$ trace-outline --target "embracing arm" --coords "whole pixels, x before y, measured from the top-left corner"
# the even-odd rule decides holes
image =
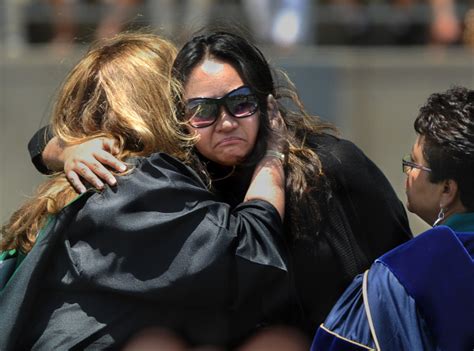
[[[176,260],[180,263],[176,268],[182,277],[190,277],[190,259],[196,256],[198,264],[191,269],[205,275],[209,274],[208,266],[214,266],[212,262],[221,261],[225,263],[215,266],[221,269],[238,257],[245,262],[242,266],[253,266],[256,271],[275,269],[287,279],[282,240],[282,223],[285,205],[285,174],[281,160],[269,153],[257,165],[244,201],[232,211],[228,204],[216,201],[198,176],[188,167],[166,154],[157,154],[143,159],[133,172],[120,178],[120,184],[115,188],[109,188],[94,198],[100,200],[96,203],[90,202],[88,208],[90,219],[88,223],[100,222],[99,231],[109,227],[113,235],[101,234],[95,230],[79,230],[78,241],[86,237],[97,243],[91,247],[99,247],[105,243],[117,247],[116,243],[131,242],[125,246],[117,245],[124,250],[123,257],[133,257],[137,260],[150,258],[137,252],[136,256],[128,252],[137,247],[140,251],[151,249],[150,254],[160,257],[164,270],[168,271]],[[286,148],[285,126],[273,97],[268,97],[271,131],[267,144],[269,150],[281,152]],[[82,264],[87,265],[92,264],[90,271],[95,272],[99,266],[93,261],[87,259]],[[107,263],[104,268],[106,281],[110,274]],[[243,271],[244,280],[250,276]],[[182,250],[189,245],[190,251]],[[128,288],[135,289],[131,283]]]
[[[51,125],[47,125],[36,132],[30,140],[28,144],[28,148],[31,159],[38,171],[44,174],[48,174],[57,171],[62,171],[64,168],[64,156],[65,146],[54,134]]]
[[[119,186],[94,195],[67,234],[68,247],[64,257],[71,257],[73,264],[70,269],[80,272],[79,279],[98,288],[161,301],[193,301],[197,299],[207,305],[225,305],[232,301],[238,305],[248,303],[252,300],[265,310],[288,295],[288,276],[286,264],[286,253],[280,216],[273,204],[273,200],[265,195],[266,190],[254,191],[260,200],[254,198],[231,210],[229,205],[216,201],[193,172],[177,161],[165,155],[160,155],[146,160],[128,176],[119,177]],[[273,187],[272,183],[267,183],[266,188]],[[256,299],[252,296],[269,297]]]
[[[273,157],[267,157],[269,156],[263,158],[257,166],[254,176],[245,197],[245,201],[257,199],[265,200],[274,206],[278,212],[282,220],[284,219],[285,201],[285,176],[281,161]]]
[[[54,143],[50,143],[51,139],[53,139],[54,135],[49,125],[38,130],[33,136],[30,140],[28,144],[28,149],[32,162],[40,173],[47,174],[52,170],[56,170],[51,167],[48,167],[44,160],[43,152],[48,145]]]
[[[29,142],[28,147],[32,161],[35,166],[41,173],[46,174],[57,171],[65,171],[67,178],[79,193],[85,192],[86,188],[83,183],[84,179],[98,189],[102,189],[104,185],[103,181],[112,186],[116,184],[116,179],[112,173],[107,167],[118,172],[123,172],[127,166],[113,155],[118,154],[118,148],[115,139],[101,137],[89,140],[77,145],[65,145],[58,137],[54,136],[50,126],[46,126],[36,132]]]

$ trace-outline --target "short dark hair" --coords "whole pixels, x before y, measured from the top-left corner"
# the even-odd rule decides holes
[[[417,133],[425,139],[423,155],[432,171],[429,180],[434,183],[449,179],[455,180],[458,185],[462,204],[470,211],[474,210],[474,91],[463,87],[455,87],[443,93],[436,93],[431,95],[425,105],[421,107],[419,114],[415,121],[414,126]]]
[[[260,126],[257,138],[257,143],[253,152],[248,162],[253,163],[263,156],[263,154],[266,149],[266,143],[269,133],[269,122],[267,114],[267,96],[271,94],[275,95],[274,83],[270,66],[261,51],[249,40],[239,35],[224,31],[217,31],[206,34],[198,35],[187,42],[179,52],[174,62],[173,69],[173,75],[184,85],[187,81],[193,69],[206,58],[215,58],[226,62],[230,64],[237,70],[245,84],[248,85],[257,96],[259,102],[260,114]]]

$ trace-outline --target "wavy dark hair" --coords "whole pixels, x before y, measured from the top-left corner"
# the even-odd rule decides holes
[[[437,93],[430,95],[426,104],[422,106],[414,124],[415,131],[425,139],[423,155],[432,171],[429,175],[429,180],[434,183],[449,179],[455,180],[459,188],[461,203],[470,211],[474,211],[474,91],[463,87],[455,87],[443,93]]]
[[[326,199],[329,195],[327,179],[324,175],[320,159],[313,149],[309,147],[307,137],[326,131],[336,132],[335,128],[331,124],[323,122],[316,116],[312,116],[306,112],[293,84],[284,72],[273,70],[260,50],[249,40],[240,35],[226,31],[212,31],[194,37],[179,51],[173,66],[173,73],[179,82],[185,85],[193,69],[206,58],[214,58],[231,64],[239,73],[244,83],[250,87],[258,97],[260,109],[260,128],[258,132],[256,145],[251,155],[245,160],[245,164],[256,164],[264,155],[270,130],[267,109],[267,95],[272,94],[275,98],[288,130],[288,162],[286,166],[287,222],[292,224],[289,228],[292,238],[308,236],[317,234],[322,215],[321,199]],[[273,77],[279,77],[282,84],[276,85]]]

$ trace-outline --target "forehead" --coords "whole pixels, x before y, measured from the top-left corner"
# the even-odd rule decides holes
[[[214,98],[223,96],[229,92],[243,85],[244,85],[243,79],[235,68],[230,64],[224,61],[212,58],[207,58],[192,69],[185,86],[185,98],[188,99],[199,97],[210,97]]]
[[[222,73],[225,67],[223,62],[207,59],[201,64],[201,68],[203,72],[204,73],[210,75]]]
[[[418,135],[413,146],[413,149],[422,150],[424,146],[425,140],[424,136],[420,135]]]
[[[421,162],[424,161],[423,151],[425,142],[425,140],[424,136],[422,136],[418,135],[412,148],[412,155],[415,161]]]

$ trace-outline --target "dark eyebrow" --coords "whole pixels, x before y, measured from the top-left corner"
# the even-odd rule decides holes
[[[202,97],[196,97],[194,98],[193,98],[186,100],[186,103],[188,103],[201,100],[204,101],[214,100],[218,100],[219,98]]]
[[[238,87],[228,92],[222,96],[218,97],[194,97],[186,100],[187,103],[198,100],[219,100],[226,96],[227,96],[243,88],[247,88],[252,94],[252,91],[248,86],[244,84],[244,85]]]

